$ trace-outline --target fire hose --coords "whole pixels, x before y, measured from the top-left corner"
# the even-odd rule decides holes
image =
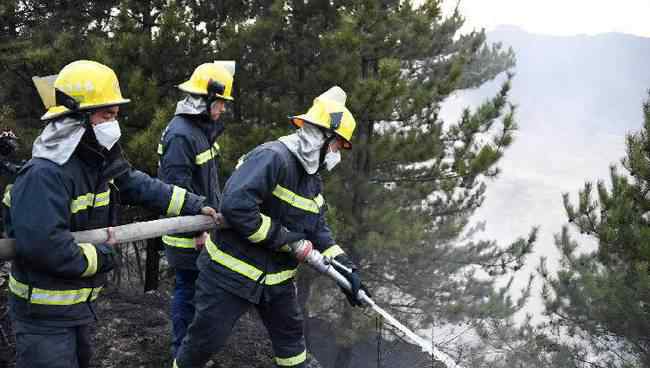
[[[384,318],[389,323],[402,332],[411,340],[423,349],[421,350],[429,354],[449,368],[461,368],[451,357],[438,349],[430,342],[424,339],[416,334],[375,303],[363,290],[359,290],[356,297],[362,302],[367,305]],[[352,286],[345,276],[338,272],[335,266],[341,269],[347,269],[348,273],[353,271],[332,258],[323,256],[318,250],[314,249],[305,257],[304,262],[320,273],[332,279],[341,287],[349,291],[352,291]]]
[[[183,216],[143,222],[139,222],[113,227],[114,238],[119,243],[125,243],[159,237],[166,234],[209,230],[213,228],[227,228],[228,226],[222,216],[217,223],[210,216],[197,215],[195,216]],[[393,326],[401,331],[411,340],[421,347],[423,351],[431,355],[449,368],[461,368],[451,357],[439,350],[431,343],[416,334],[375,303],[363,290],[359,290],[356,298],[374,310]],[[353,289],[346,277],[336,270],[335,265],[343,270],[353,271],[331,258],[323,256],[318,250],[312,249],[305,257],[304,262],[320,273],[332,279],[341,287],[349,291]],[[105,228],[92,230],[73,232],[72,234],[76,241],[97,244],[107,241],[107,232]],[[0,239],[0,261],[13,259],[15,255],[15,239]]]

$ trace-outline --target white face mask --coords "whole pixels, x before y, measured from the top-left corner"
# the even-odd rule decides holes
[[[109,150],[113,147],[115,143],[119,140],[121,136],[121,132],[120,127],[118,121],[115,119],[99,124],[95,125],[93,128],[95,135],[99,144]]]
[[[341,156],[340,151],[333,152],[329,151],[328,151],[324,159],[325,168],[329,171],[331,171],[341,160]]]

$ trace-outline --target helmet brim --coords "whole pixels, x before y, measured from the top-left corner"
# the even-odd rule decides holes
[[[314,122],[308,119],[306,114],[302,114],[304,115],[290,116],[289,119],[290,123],[296,128],[301,129],[305,122],[310,124],[321,128],[328,129],[322,125]],[[343,148],[347,150],[352,148],[351,142],[341,135],[338,132],[334,131],[335,134],[343,140]]]
[[[196,88],[188,81],[181,84],[177,86],[177,88],[184,92],[194,95],[204,96],[208,96],[206,92]],[[223,100],[228,101],[234,101],[234,98],[232,97],[216,94],[215,96]]]
[[[67,108],[63,106],[54,106],[47,110],[47,112],[39,119],[43,121],[46,120],[50,120],[56,118],[64,116],[73,112]],[[88,110],[101,108],[105,107],[118,106],[122,105],[127,104],[132,101],[129,99],[124,99],[117,101],[111,101],[110,103],[100,104],[81,104],[79,107],[79,111],[84,111]]]

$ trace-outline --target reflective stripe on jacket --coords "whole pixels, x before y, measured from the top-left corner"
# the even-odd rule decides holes
[[[295,259],[287,250],[287,243],[301,239],[309,239],[317,249],[332,257],[344,252],[335,242],[325,219],[326,205],[321,193],[322,183],[319,175],[308,175],[290,151],[279,140],[261,145],[246,155],[225,186],[220,210],[230,224],[232,229],[212,233],[206,248],[216,271],[223,275],[218,282],[227,290],[257,304],[265,287],[270,287],[290,285],[298,265]]]
[[[174,116],[163,133],[157,151],[160,156],[158,175],[160,179],[167,183],[179,186],[199,195],[206,197],[206,205],[217,208],[221,194],[218,171],[219,144],[215,141],[219,133],[216,123],[207,120],[204,116],[179,114]],[[194,245],[193,234],[173,234],[163,236],[162,240],[166,247],[166,253],[169,263],[174,267],[186,269],[196,269],[195,262],[198,254]]]
[[[184,189],[166,184],[130,167],[122,157],[118,145],[111,153],[111,157],[106,157],[97,151],[88,150],[81,144],[70,159],[62,167],[46,159],[34,158],[21,170],[10,192],[6,197],[10,215],[6,220],[6,229],[10,237],[16,238],[16,257],[12,263],[10,283],[12,311],[16,318],[46,320],[50,324],[66,326],[88,323],[94,318],[91,302],[95,300],[105,281],[106,265],[110,264],[106,250],[108,246],[76,242],[70,232],[106,227],[116,224],[116,203],[148,206],[160,209],[172,215],[185,214],[198,214],[203,204],[203,199],[188,192]]]

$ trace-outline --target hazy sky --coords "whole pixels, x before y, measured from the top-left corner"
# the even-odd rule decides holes
[[[608,58],[598,60],[585,56],[589,49],[606,45],[595,38],[583,40],[592,44],[572,51],[561,47],[561,39],[554,40],[556,48],[550,48],[548,57],[571,70],[569,77],[548,70],[552,66],[534,61],[539,57],[528,44],[528,51],[518,54],[519,72],[513,83],[512,99],[518,106],[517,118],[521,128],[512,147],[508,150],[499,166],[503,170],[500,178],[489,182],[486,200],[473,219],[487,221],[485,238],[498,240],[502,244],[507,244],[518,236],[525,235],[532,226],[540,226],[540,236],[528,265],[516,277],[517,288],[525,285],[527,274],[534,271],[538,256],[548,256],[552,270],[559,259],[552,237],[566,224],[566,215],[562,203],[562,193],[569,193],[574,201],[584,182],[608,177],[609,164],[618,162],[624,154],[625,134],[642,126],[641,105],[650,87],[650,75],[642,60],[634,59],[637,52],[647,50],[647,46],[632,51],[622,45],[620,50],[609,50],[610,54],[620,54],[621,60]],[[461,12],[467,20],[467,30],[485,28],[489,31],[498,25],[513,25],[535,34],[566,36],[615,32],[650,37],[650,0],[481,0],[461,0]],[[479,89],[457,93],[446,102],[441,113],[443,119],[453,121],[465,106],[475,106],[488,95],[496,93],[499,83],[489,83]],[[537,73],[557,78],[557,89],[567,92],[561,96],[570,100],[566,105],[553,100],[550,108],[545,107],[545,95],[554,91],[539,78],[532,78]],[[541,306],[540,298],[532,298],[528,311],[538,316]],[[594,241],[576,236],[583,250],[589,250]],[[623,79],[616,82],[594,72],[602,67],[606,75],[617,75]],[[457,0],[445,0],[446,12],[452,11]],[[561,64],[572,59],[582,67],[577,68],[571,63]],[[599,93],[600,89],[618,92],[614,93]],[[612,118],[609,124],[595,122]],[[536,42],[535,36],[530,35],[529,43]]]
[[[610,32],[618,32],[650,37],[650,23],[647,18],[650,13],[650,0],[619,0],[615,1],[607,0],[461,0],[461,12],[466,18],[470,28],[485,28],[489,31],[497,25],[516,25],[530,32],[555,35],[592,34]],[[445,10],[453,9],[457,0],[445,0]]]

